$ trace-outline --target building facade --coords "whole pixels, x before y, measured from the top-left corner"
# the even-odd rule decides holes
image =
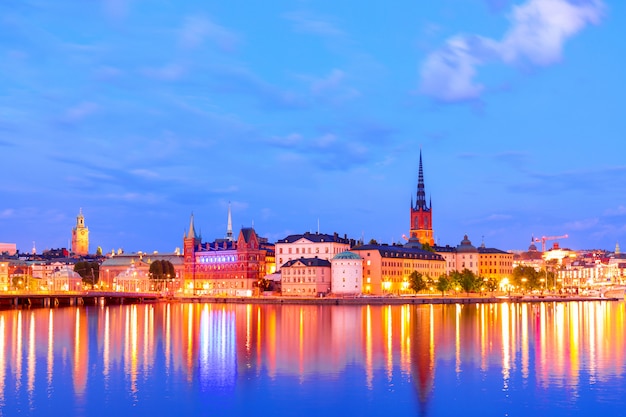
[[[276,242],[275,247],[275,253],[277,269],[281,269],[282,265],[292,260],[302,258],[315,258],[324,259],[329,261],[336,255],[342,252],[349,250],[353,241],[349,240],[347,236],[341,237],[336,233],[332,235],[306,232],[307,233],[290,235]]]
[[[371,244],[355,247],[350,250],[363,258],[363,294],[381,295],[392,294],[401,295],[414,293],[409,287],[409,277],[412,272],[416,271],[428,277],[435,279],[446,272],[446,263],[442,255],[414,247],[410,247]]]
[[[325,259],[317,258],[301,258],[287,261],[281,268],[281,274],[282,296],[294,296],[313,297],[322,296],[330,293],[332,280],[331,269],[331,262]]]
[[[336,255],[331,261],[331,272],[332,276],[331,289],[331,293],[338,295],[358,295],[362,293],[363,289],[363,261],[359,255],[350,251],[346,251]]]
[[[478,249],[478,259],[479,269],[478,274],[484,278],[493,278],[500,281],[501,279],[511,277],[513,272],[513,255],[512,253],[493,248],[487,248],[482,245],[476,249]]]
[[[85,225],[85,221],[84,216],[81,209],[80,209],[75,226],[72,230],[72,239],[71,241],[72,245],[71,249],[73,254],[77,255],[86,256],[89,252],[89,230]]]
[[[236,240],[221,239],[208,243],[202,243],[202,239],[196,232],[192,214],[189,230],[183,239],[183,270],[184,292],[188,294],[201,295],[250,296],[258,290],[258,281],[276,268],[273,262],[274,246],[265,239],[258,236],[253,228],[242,228]]]
[[[411,198],[410,219],[410,237],[418,239],[420,243],[432,246],[434,245],[434,237],[432,223],[432,200],[429,205],[426,203],[426,199],[422,160],[422,155],[420,150],[419,166],[417,192],[417,197],[414,205],[413,201]]]

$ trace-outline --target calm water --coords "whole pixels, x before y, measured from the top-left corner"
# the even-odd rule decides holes
[[[532,304],[404,306],[298,306],[260,305],[160,304],[0,311],[0,416],[111,416],[147,415],[205,416],[237,415],[410,416],[513,416],[626,415],[625,302],[574,302]]]

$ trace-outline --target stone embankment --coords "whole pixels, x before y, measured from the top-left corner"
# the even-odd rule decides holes
[[[434,297],[430,296],[394,297],[374,297],[370,296],[356,297],[324,297],[316,298],[271,296],[253,297],[225,297],[203,296],[185,296],[174,298],[174,300],[182,302],[207,303],[229,303],[262,304],[337,305],[375,305],[436,304],[475,304],[517,302],[563,302],[586,301],[618,301],[618,298],[589,297],[579,296],[492,296],[471,296],[465,297]]]

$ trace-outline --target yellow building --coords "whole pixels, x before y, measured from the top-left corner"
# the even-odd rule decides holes
[[[476,249],[478,249],[479,276],[486,278],[493,278],[500,280],[505,277],[511,277],[513,270],[513,254],[508,252],[493,248],[487,248],[482,246]]]
[[[85,221],[81,208],[77,217],[76,226],[72,230],[72,244],[71,248],[73,253],[77,255],[87,255],[89,252],[89,230],[85,225]]]
[[[409,287],[409,277],[412,272],[416,271],[433,279],[437,279],[441,275],[446,273],[446,262],[441,255],[415,247],[369,244],[353,248],[349,250],[359,255],[363,260],[363,293],[375,295],[393,294],[400,295],[414,293]]]

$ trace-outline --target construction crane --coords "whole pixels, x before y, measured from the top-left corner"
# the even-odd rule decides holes
[[[534,238],[533,236],[533,242],[541,242],[542,246],[542,252],[546,252],[546,241],[556,240],[560,239],[564,239],[569,237],[566,233],[565,235],[559,236],[543,236],[540,238]]]

